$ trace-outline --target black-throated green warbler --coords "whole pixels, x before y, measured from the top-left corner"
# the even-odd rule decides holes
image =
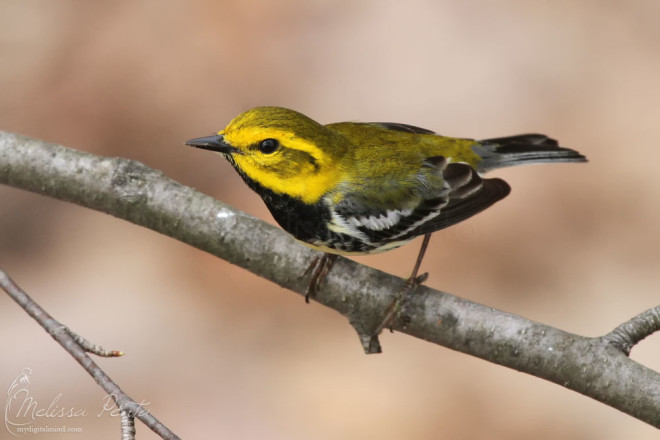
[[[584,162],[586,158],[574,150],[559,147],[556,141],[540,134],[528,134],[480,141],[440,136],[429,130],[399,123],[366,123],[346,122],[322,125],[296,111],[277,107],[258,107],[240,114],[216,135],[189,140],[187,145],[222,153],[251,188],[261,196],[278,224],[302,243],[331,254],[354,255],[381,252],[398,247],[418,236],[426,236],[410,281],[414,281],[430,234],[473,216],[509,194],[510,186],[499,178],[483,179],[479,174],[501,167],[540,162]],[[308,293],[313,292],[330,268],[322,263],[312,277]]]

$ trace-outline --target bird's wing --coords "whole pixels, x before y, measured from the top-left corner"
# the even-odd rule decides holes
[[[505,197],[510,193],[510,187],[506,182],[498,178],[492,178],[490,179],[481,179],[480,186],[468,195],[464,197],[451,198],[448,204],[441,208],[439,215],[420,225],[412,231],[407,238],[411,238],[418,235],[428,234],[453,225],[462,221],[484,210]]]
[[[490,206],[507,195],[511,188],[501,179],[482,179],[470,165],[463,163],[448,163],[442,155],[425,159],[421,172],[414,176],[417,187],[412,191],[385,191],[386,194],[398,194],[392,198],[378,197],[372,192],[358,191],[346,194],[342,200],[333,207],[334,221],[343,232],[351,231],[351,235],[357,235],[374,244],[396,241],[403,241],[453,225],[474,215]]]

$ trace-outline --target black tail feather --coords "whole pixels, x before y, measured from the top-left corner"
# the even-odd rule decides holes
[[[574,150],[560,146],[556,140],[540,134],[525,134],[514,136],[482,140],[474,149],[483,159],[478,168],[479,172],[485,172],[497,168],[533,163],[554,162],[586,162],[586,157]]]

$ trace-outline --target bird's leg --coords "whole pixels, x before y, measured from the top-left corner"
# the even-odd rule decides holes
[[[407,280],[404,287],[387,309],[383,320],[376,330],[375,335],[378,335],[385,328],[389,328],[392,332],[392,326],[395,319],[402,308],[408,296],[415,288],[423,283],[428,277],[428,273],[418,274],[419,269],[430,240],[431,234],[430,233],[424,235],[423,241],[415,264],[411,275]]]
[[[315,295],[321,283],[325,278],[337,259],[338,255],[325,253],[322,256],[314,258],[303,274],[303,277],[310,273],[312,274],[305,295],[305,302],[309,303],[311,297]]]
[[[406,286],[411,285],[414,287],[423,283],[428,277],[428,273],[424,273],[418,276],[418,272],[429,243],[430,241],[431,235],[430,233],[424,235],[423,241],[421,245],[419,253],[411,275],[406,282]]]

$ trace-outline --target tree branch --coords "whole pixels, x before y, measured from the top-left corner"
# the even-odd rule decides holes
[[[608,342],[628,356],[632,347],[645,338],[655,332],[660,330],[660,307],[655,307],[644,312],[634,317],[628,321],[618,326],[608,334],[604,336],[604,340]]]
[[[307,281],[298,277],[317,252],[300,245],[285,232],[176,182],[138,162],[120,158],[108,158],[84,153],[13,134],[0,132],[0,182],[98,210],[157,231],[217,256],[300,294],[305,292]],[[612,341],[612,337],[589,338],[569,333],[420,285],[409,299],[400,319],[393,323],[393,329],[410,335],[551,381],[600,401],[660,428],[660,375],[628,358],[627,351]],[[366,351],[375,351],[378,342],[371,336],[382,320],[384,313],[404,284],[404,280],[340,257],[315,296],[318,302],[334,309],[346,317],[359,334]],[[626,341],[629,346],[656,330],[657,326],[637,326],[638,330]],[[660,311],[658,307],[649,313],[657,315]]]
[[[7,273],[0,269],[0,287],[52,336],[94,379],[115,403],[120,410],[121,416],[122,438],[129,438],[133,418],[137,417],[148,427],[162,438],[168,440],[178,440],[179,438],[157,419],[147,411],[138,403],[125,394],[119,387],[90,357],[87,353],[87,347],[92,351],[97,351],[100,347],[89,343],[88,341],[71,331],[52,317],[21,289],[14,282]],[[117,352],[101,350],[99,351],[111,356],[118,356]]]

